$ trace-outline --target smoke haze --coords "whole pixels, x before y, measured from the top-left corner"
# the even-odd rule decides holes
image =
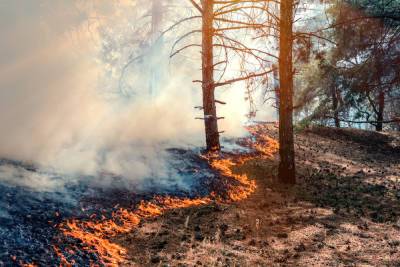
[[[168,67],[163,76],[156,78],[159,90],[149,99],[143,91],[148,90],[149,77],[142,73],[134,73],[135,67],[125,75],[131,77],[130,86],[136,92],[128,97],[117,94],[118,73],[109,72],[111,67],[100,60],[104,41],[99,31],[100,27],[115,28],[121,26],[112,24],[122,17],[130,21],[129,13],[136,15],[138,7],[127,1],[120,1],[116,6],[107,1],[79,1],[57,0],[19,1],[1,1],[0,6],[0,29],[3,35],[0,45],[0,157],[28,162],[59,173],[96,176],[106,173],[122,176],[128,180],[137,182],[148,177],[170,177],[175,175],[166,162],[164,149],[168,147],[190,147],[203,145],[203,122],[193,118],[202,114],[193,108],[201,103],[199,84],[192,84],[194,70],[200,76],[199,69],[181,62],[169,63],[169,47],[159,53],[157,62],[148,62],[153,69]],[[235,87],[236,93],[223,92],[223,98],[229,105],[220,109],[221,115],[227,118],[219,127],[231,135],[240,135],[248,105],[243,101],[244,93]],[[48,190],[52,187],[60,187],[60,182],[48,182],[48,177],[25,172],[17,174],[7,166],[0,168],[0,180],[13,184],[29,186]]]

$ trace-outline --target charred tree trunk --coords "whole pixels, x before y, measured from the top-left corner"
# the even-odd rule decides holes
[[[338,107],[338,102],[337,91],[335,87],[333,85],[331,90],[332,98],[332,107],[334,114],[334,119],[335,127],[340,128],[340,123]]]
[[[279,57],[279,79],[280,83],[279,122],[279,143],[280,147],[279,152],[280,156],[279,173],[279,180],[284,183],[291,184],[296,183],[295,172],[294,143],[293,126],[293,68],[292,64],[293,30],[293,0],[281,0],[280,5],[280,20]]]
[[[382,131],[383,129],[384,112],[385,106],[385,94],[383,90],[380,90],[378,97],[378,111],[377,116],[376,131]]]
[[[214,92],[215,90],[214,75],[213,52],[213,4],[214,0],[202,0],[203,13],[202,22],[202,83],[203,105],[205,129],[207,151],[216,151],[220,150],[219,134],[217,120],[216,108]]]

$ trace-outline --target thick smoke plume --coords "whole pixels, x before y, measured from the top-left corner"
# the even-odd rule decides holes
[[[116,7],[108,1],[88,1],[84,4],[80,1],[43,1],[34,2],[26,1],[8,1],[1,4],[1,29],[3,36],[0,46],[0,158],[18,160],[39,166],[48,172],[71,174],[67,177],[102,177],[106,174],[124,177],[127,181],[138,183],[147,177],[159,177],[162,184],[162,178],[175,175],[165,162],[166,155],[165,148],[201,146],[203,141],[202,121],[194,120],[200,113],[193,108],[201,103],[200,87],[192,83],[194,73],[200,74],[199,69],[181,63],[175,64],[168,60],[169,47],[165,44],[165,51],[158,51],[157,62],[150,61],[144,64],[153,64],[152,69],[162,68],[166,74],[156,79],[158,91],[150,97],[145,94],[149,84],[148,74],[135,72],[138,68],[132,67],[125,75],[134,78],[129,87],[135,92],[128,97],[117,90],[119,77],[101,59],[102,45],[105,41],[99,33],[102,26],[119,28],[117,22],[121,17],[130,21],[129,9],[134,16],[140,6],[132,6],[131,1],[121,1]],[[242,124],[245,120],[246,106],[240,88],[236,92],[228,91],[222,95],[230,105],[219,110],[226,119],[221,126],[230,135],[242,134]],[[1,166],[0,179],[8,183],[47,189],[60,186],[59,182],[51,182],[47,176],[19,170],[12,170],[10,166]],[[113,180],[99,179],[103,183],[110,184]],[[26,11],[17,7],[26,6]]]

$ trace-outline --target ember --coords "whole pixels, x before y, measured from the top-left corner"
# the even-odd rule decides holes
[[[256,188],[256,184],[245,175],[234,172],[235,167],[261,155],[265,157],[272,157],[278,148],[276,141],[263,133],[261,126],[253,126],[248,128],[250,136],[239,141],[240,146],[234,145],[235,149],[226,152],[206,154],[199,156],[199,152],[174,149],[170,149],[171,168],[175,169],[189,187],[180,187],[172,185],[168,188],[161,186],[157,189],[157,182],[148,179],[149,189],[142,191],[97,188],[85,183],[67,185],[63,192],[43,192],[31,191],[23,187],[8,187],[1,185],[2,194],[0,204],[5,207],[0,213],[0,240],[5,243],[0,243],[6,253],[0,254],[0,261],[7,262],[12,261],[24,266],[47,265],[56,262],[64,266],[94,264],[114,266],[126,260],[126,249],[112,241],[114,237],[134,230],[144,220],[161,215],[169,210],[204,205],[214,202],[224,202],[237,201],[247,198]],[[8,168],[17,168],[39,176],[39,169],[23,163],[2,160],[0,163]],[[54,178],[61,175],[54,173]]]
[[[253,146],[257,153],[242,154],[222,153],[212,153],[201,156],[208,161],[212,169],[216,170],[221,176],[232,180],[225,183],[225,187],[227,198],[212,190],[208,196],[191,198],[184,198],[165,196],[156,196],[152,199],[147,201],[141,201],[136,208],[130,209],[126,209],[120,208],[116,211],[112,213],[110,218],[104,218],[100,220],[93,218],[89,218],[89,220],[81,220],[73,219],[61,224],[58,228],[62,231],[65,237],[71,237],[83,244],[81,248],[88,252],[94,253],[98,255],[100,264],[108,266],[116,266],[125,261],[126,250],[120,246],[112,242],[111,238],[118,235],[132,231],[138,226],[141,220],[162,215],[165,212],[171,209],[177,209],[208,204],[214,201],[238,201],[246,198],[255,191],[256,187],[255,182],[249,179],[246,175],[234,173],[233,169],[235,165],[242,164],[260,154],[267,157],[273,156],[277,149],[277,144],[275,140],[268,136],[259,134],[259,125],[255,128],[248,128],[252,136],[258,140]],[[65,249],[62,253],[57,247],[53,247],[60,258],[60,263],[69,265],[74,264],[73,260],[69,262],[65,258],[72,257],[75,253],[73,248]],[[252,144],[249,140],[247,144]]]
[[[122,0],[118,1],[80,0],[24,0],[0,1],[0,27],[2,34],[0,49],[0,266],[112,267],[117,266],[284,266],[378,265],[400,266],[400,0],[295,1],[223,0]]]

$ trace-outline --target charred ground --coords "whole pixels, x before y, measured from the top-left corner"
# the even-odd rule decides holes
[[[296,133],[296,149],[299,184],[292,188],[286,188],[276,184],[277,159],[253,159],[234,167],[234,173],[246,174],[257,183],[257,190],[247,199],[229,204],[213,203],[203,206],[172,210],[156,218],[144,221],[131,233],[117,237],[115,241],[128,249],[128,266],[300,266],[383,266],[400,266],[400,153],[398,148],[399,136],[392,134],[384,134],[359,130],[323,128],[312,128]],[[272,137],[276,137],[276,128],[272,126],[263,126],[262,131]]]
[[[15,266],[32,263],[38,266],[141,266],[300,266],[343,265],[400,266],[400,168],[399,135],[350,129],[316,128],[300,130],[296,135],[296,159],[299,183],[293,187],[283,187],[276,183],[278,161],[276,144],[277,130],[274,125],[260,124],[249,128],[250,136],[232,143],[229,152],[211,155],[201,155],[199,151],[171,149],[171,165],[188,183],[188,190],[178,186],[159,187],[156,180],[148,180],[147,191],[116,188],[97,188],[89,184],[66,185],[67,192],[36,192],[23,187],[2,186],[1,200],[4,206],[1,216],[0,243],[2,250],[0,266]],[[8,165],[36,174],[40,169],[18,162],[2,161],[2,165]]]

